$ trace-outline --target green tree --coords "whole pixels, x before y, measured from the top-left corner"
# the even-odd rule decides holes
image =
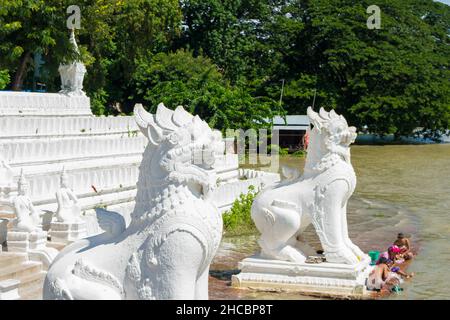
[[[28,71],[32,68],[33,55],[37,52],[47,54],[58,42],[65,43],[65,48],[69,48],[69,42],[63,38],[64,28],[54,28],[58,25],[61,25],[64,20],[63,12],[60,16],[57,13],[63,2],[54,0],[50,1],[37,0],[33,1],[21,1],[1,0],[0,5],[0,68],[5,68],[12,77],[11,89],[16,90],[20,90],[24,81]]]
[[[110,104],[121,103],[123,112],[131,112],[133,105],[133,98],[136,88],[132,80],[139,61],[159,52],[169,50],[173,39],[179,32],[181,13],[177,0],[110,0],[108,1],[87,1],[86,5],[82,7],[82,13],[84,18],[83,27],[80,31],[80,42],[87,44],[86,48],[93,58],[93,62],[88,69],[88,75],[85,83],[87,92],[100,99],[98,103],[105,103]],[[102,112],[108,112],[108,108],[104,108]]]
[[[162,100],[169,105],[184,104],[210,121],[212,125],[249,128],[276,113],[304,114],[316,94],[316,105],[327,106],[345,115],[351,124],[368,127],[374,133],[410,134],[417,127],[435,131],[448,128],[450,120],[450,36],[450,7],[430,0],[381,0],[376,3],[381,9],[382,26],[381,30],[369,30],[366,25],[368,15],[365,11],[372,1],[326,0],[79,0],[82,15],[81,30],[77,30],[78,43],[88,72],[84,83],[86,92],[91,98],[94,112],[98,114],[114,112],[110,106],[121,104],[121,112],[130,113],[135,102],[145,102],[154,107]],[[58,65],[62,60],[72,58],[65,23],[68,0],[44,0],[22,1],[0,0],[0,71],[0,88],[21,89],[23,81],[28,84],[33,66],[32,60],[37,52],[44,56],[45,64],[45,81],[50,92],[59,89]],[[278,103],[283,80],[285,84],[281,109]]]
[[[8,84],[10,80],[10,79],[9,75],[8,70],[0,70],[0,90],[5,88]]]
[[[291,25],[298,24],[297,28],[284,29],[286,35],[278,37],[284,68],[279,69],[273,79],[282,78],[286,79],[284,106],[288,113],[295,114],[304,113],[307,106],[311,104],[314,91],[317,88],[317,104],[334,108],[348,118],[349,122],[360,127],[367,125],[373,133],[409,134],[417,127],[436,130],[449,128],[449,93],[450,77],[449,73],[450,53],[449,20],[450,7],[431,1],[410,0],[406,1],[389,0],[377,1],[382,13],[382,28],[378,30],[369,30],[366,25],[367,17],[366,8],[373,3],[369,1],[329,0],[293,0],[282,9],[289,14],[279,18],[279,23],[286,24],[285,20],[292,20]],[[262,82],[263,94],[274,98],[279,95],[279,83]],[[288,39],[288,43],[281,40]]]
[[[282,1],[245,0],[190,0],[182,2],[184,30],[181,45],[192,49],[195,55],[204,54],[212,59],[224,73],[225,77],[233,83],[245,83],[246,80],[264,76],[258,66],[263,64],[273,67],[276,60],[270,49],[265,43],[264,39],[268,36],[264,26],[266,21],[271,20],[272,14],[277,14],[274,9],[275,4]]]
[[[365,11],[370,2],[364,1],[358,6],[348,4],[341,7],[333,18],[322,20],[317,16],[323,16],[322,10],[312,13],[318,17],[313,19],[321,31],[325,29],[325,33],[319,32],[316,38],[327,39],[322,42],[322,58],[328,65],[326,82],[335,84],[335,90],[339,96],[338,104],[342,112],[350,116],[352,121],[360,126],[367,125],[372,132],[380,133],[409,134],[417,127],[425,127],[429,129],[442,129],[448,127],[449,96],[444,92],[449,92],[449,44],[448,37],[435,29],[424,20],[414,5],[418,1],[382,1],[378,3],[382,11],[382,30],[368,30],[364,25],[367,15]],[[331,37],[330,31],[335,35],[337,31],[339,36]],[[439,34],[439,41],[434,37]],[[430,4],[429,9],[434,6]]]
[[[194,57],[190,51],[178,50],[177,52],[167,54],[163,53],[157,54],[150,60],[141,60],[139,64],[133,79],[137,88],[134,100],[148,105],[150,111],[154,112],[158,103],[162,102],[169,107],[175,107],[179,105],[185,106],[189,112],[197,114],[208,122],[212,126],[219,129],[234,128],[241,128],[245,129],[259,126],[265,123],[264,119],[270,118],[274,102],[268,99],[255,99],[241,87],[231,85],[223,76],[209,59],[202,56]]]
[[[172,39],[179,32],[181,13],[177,0],[81,0],[76,3],[81,8],[81,29],[76,31],[82,58],[87,67],[87,74],[84,85],[87,94],[97,100],[94,104],[104,103],[127,102],[129,95],[135,90],[130,80],[135,68],[135,59],[169,49]],[[51,92],[59,89],[59,75],[57,69],[60,62],[73,58],[73,53],[70,48],[66,26],[67,13],[66,8],[73,3],[68,0],[48,0],[22,1],[0,0],[0,69],[6,69],[13,79],[11,86],[12,90],[21,90],[29,72],[33,70],[33,58],[36,53],[42,53],[48,75],[46,79],[47,87]],[[106,108],[95,108],[101,112],[107,112]]]

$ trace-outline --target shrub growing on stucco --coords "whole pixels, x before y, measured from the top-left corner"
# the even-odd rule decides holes
[[[251,233],[255,232],[256,228],[251,218],[251,207],[254,199],[257,193],[254,186],[250,186],[246,194],[242,193],[239,198],[235,200],[231,208],[227,211],[223,213],[223,219],[224,231],[225,235],[239,235]]]

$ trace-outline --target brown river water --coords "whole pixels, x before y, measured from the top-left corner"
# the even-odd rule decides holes
[[[364,251],[375,250],[385,250],[395,239],[398,232],[409,233],[413,245],[418,251],[418,255],[409,267],[408,272],[415,272],[414,278],[402,285],[404,292],[391,295],[386,299],[450,299],[450,279],[448,274],[450,267],[450,144],[435,145],[352,146],[352,161],[358,180],[355,192],[349,202],[348,213],[349,232],[351,237]],[[210,299],[312,299],[299,294],[276,292],[256,292],[230,288],[231,275],[239,272],[237,265],[240,260],[258,251],[257,234],[229,238],[225,237],[211,267],[210,286]],[[304,159],[288,156],[280,159],[281,164],[297,168],[303,170]],[[319,243],[313,229],[309,226],[306,237],[316,248]]]

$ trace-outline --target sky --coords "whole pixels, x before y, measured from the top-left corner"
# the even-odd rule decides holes
[[[449,5],[450,5],[450,0],[437,0],[437,2],[441,2],[446,4]]]

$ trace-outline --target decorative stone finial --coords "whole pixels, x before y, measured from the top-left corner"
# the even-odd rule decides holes
[[[21,191],[25,191],[24,188],[25,187],[29,185],[24,174],[24,170],[22,169],[21,168],[20,178],[19,176],[18,184],[18,188],[19,194]]]
[[[61,89],[60,93],[71,95],[77,95],[86,96],[83,90],[83,81],[86,69],[83,63],[79,61],[74,61],[67,64],[61,64],[58,70],[60,74],[61,78]],[[74,29],[71,29],[70,42],[74,47],[75,51],[79,54],[79,50],[75,38],[75,34]]]
[[[75,37],[75,29],[71,29],[71,32],[69,41],[73,46],[75,50],[75,52],[79,54],[80,53],[79,50]]]
[[[60,177],[60,183],[62,187],[66,185],[67,184],[68,178],[65,168],[65,166],[63,166]]]
[[[2,159],[0,154],[0,190],[4,187],[10,187],[13,183],[13,178],[14,174],[10,166]]]

